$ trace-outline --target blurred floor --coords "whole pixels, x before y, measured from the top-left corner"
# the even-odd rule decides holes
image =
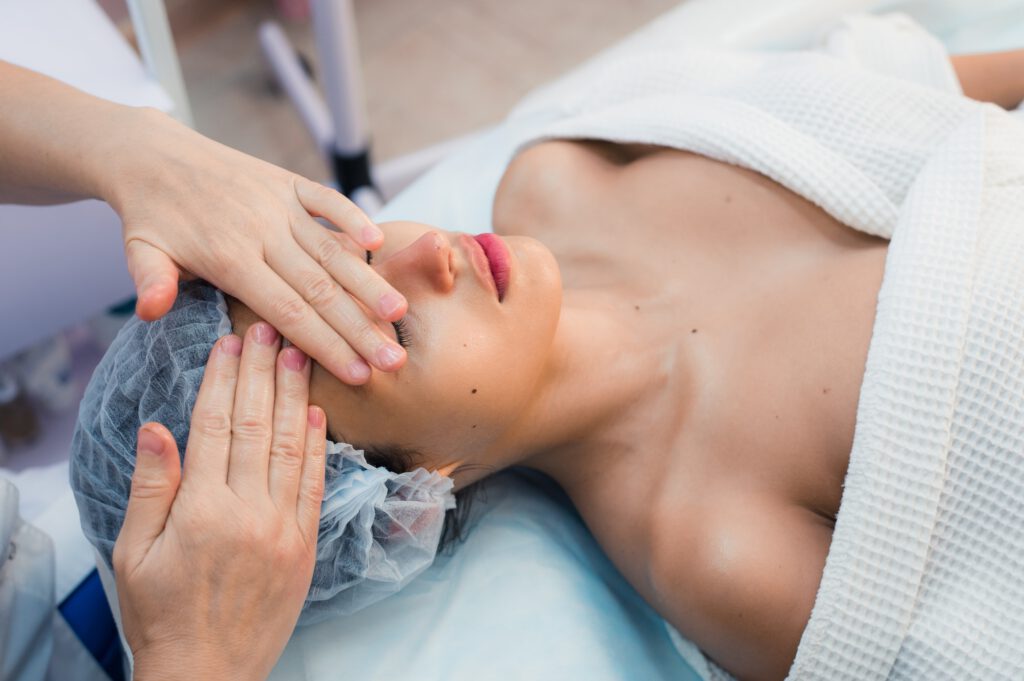
[[[500,120],[529,89],[556,76],[679,3],[680,0],[354,0],[375,160],[384,160]],[[327,170],[291,104],[274,88],[257,43],[258,22],[275,14],[270,0],[224,0],[217,11],[206,10],[201,21],[193,20],[183,30],[175,29],[183,71],[198,130],[219,141],[315,179],[327,178]],[[316,55],[309,24],[285,24],[286,31],[315,65]]]

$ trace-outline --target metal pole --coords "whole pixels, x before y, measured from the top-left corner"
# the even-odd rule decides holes
[[[342,191],[350,197],[359,190],[373,185],[370,169],[368,125],[354,14],[351,0],[312,0],[313,27],[319,58],[320,79],[334,126],[334,144],[330,155],[336,178]]]
[[[173,116],[186,125],[193,127],[193,119],[163,0],[126,0],[143,60],[150,74],[158,81],[174,102]]]
[[[259,29],[259,38],[264,53],[280,85],[297,109],[302,120],[321,153],[328,159],[333,155],[335,135],[331,115],[318,91],[302,68],[298,55],[281,27],[276,21],[263,21]]]

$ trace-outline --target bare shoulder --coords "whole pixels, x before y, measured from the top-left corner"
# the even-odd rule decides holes
[[[534,236],[531,231],[547,225],[563,223],[565,219],[577,213],[588,196],[607,196],[609,182],[613,181],[622,161],[621,153],[616,145],[604,142],[590,141],[552,140],[531,146],[516,156],[506,169],[495,195],[492,220],[496,232]]]
[[[651,580],[660,611],[670,622],[711,656],[717,663],[743,681],[785,678],[814,603],[831,538],[831,527],[807,510],[789,503],[736,491],[724,493],[690,508],[665,509],[652,543]]]

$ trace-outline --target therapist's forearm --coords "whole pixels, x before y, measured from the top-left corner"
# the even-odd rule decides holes
[[[36,72],[0,60],[0,203],[49,204],[88,198],[106,199],[123,158],[131,153],[134,131],[141,128],[138,121],[154,113],[103,100]]]

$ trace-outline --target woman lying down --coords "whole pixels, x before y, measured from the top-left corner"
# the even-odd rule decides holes
[[[889,74],[863,54],[731,54],[678,50],[620,56],[522,105],[513,116],[544,120],[507,167],[493,202],[494,235],[471,236],[412,222],[385,223],[386,242],[369,263],[409,299],[409,315],[387,332],[409,348],[407,366],[351,388],[314,366],[310,400],[326,411],[332,446],[316,571],[303,621],[356,609],[398,588],[432,560],[450,498],[509,465],[527,466],[550,475],[566,490],[604,550],[642,597],[725,672],[740,678],[1011,678],[1022,669],[1021,515],[1024,292],[1024,123],[956,92],[955,72],[966,95],[1012,107],[1024,97],[1024,51],[954,59]],[[167,424],[183,446],[206,355],[223,333],[244,334],[258,319],[204,284],[191,284],[165,321],[128,324],[99,367],[83,406],[71,471],[86,532],[108,561],[128,497],[136,427],[149,419]],[[909,28],[905,39],[935,45]]]

